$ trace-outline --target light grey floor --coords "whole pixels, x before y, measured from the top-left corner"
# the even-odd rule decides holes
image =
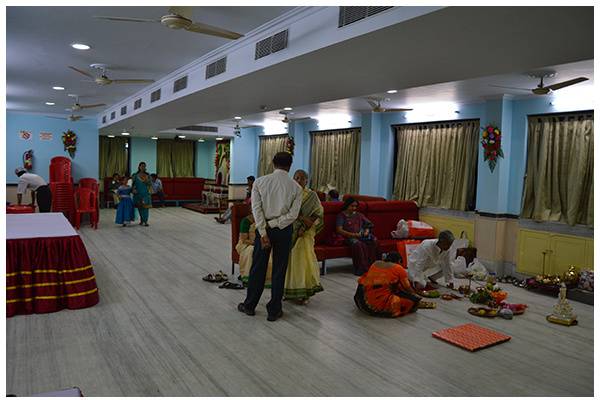
[[[78,385],[87,396],[460,396],[593,396],[593,307],[573,302],[580,326],[568,327],[551,324],[544,319],[556,300],[506,285],[510,302],[526,302],[530,307],[526,313],[512,320],[478,318],[467,314],[468,301],[438,301],[438,308],[397,319],[372,318],[357,312],[352,300],[357,281],[350,272],[348,259],[332,263],[329,273],[322,281],[325,291],[316,295],[306,307],[284,303],[284,318],[274,323],[266,322],[265,304],[270,294],[267,290],[254,318],[238,313],[235,306],[244,298],[244,291],[225,290],[201,280],[205,273],[230,269],[230,225],[216,225],[211,217],[180,208],[151,210],[150,227],[120,228],[111,223],[115,212],[103,210],[98,231],[83,227],[81,233],[93,263],[100,292],[100,303],[93,308],[40,315],[18,316],[7,319],[7,392],[23,396]],[[473,354],[431,337],[432,331],[472,321],[512,336],[511,341]]]

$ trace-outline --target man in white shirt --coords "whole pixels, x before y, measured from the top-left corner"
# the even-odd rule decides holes
[[[302,188],[288,175],[292,162],[292,155],[286,152],[279,152],[274,156],[273,161],[275,169],[271,174],[258,178],[253,184],[251,196],[252,213],[254,217],[257,230],[254,248],[252,265],[249,275],[247,295],[245,301],[238,305],[238,310],[249,315],[255,315],[255,310],[264,289],[267,267],[271,251],[273,250],[271,294],[271,300],[267,305],[268,321],[275,321],[282,316],[282,301],[285,279],[292,239],[292,223],[297,219],[302,201]]]
[[[19,178],[17,190],[17,201],[20,206],[22,203],[22,197],[28,188],[31,192],[31,205],[35,207],[36,194],[39,208],[39,212],[51,212],[51,204],[52,198],[50,189],[45,180],[36,174],[28,173],[24,168],[20,167],[15,169],[15,173]]]
[[[449,253],[448,251],[454,240],[454,235],[448,230],[440,232],[438,239],[431,239],[425,240],[417,247],[412,251],[408,257],[408,269],[409,279],[417,289],[425,289],[428,279],[435,283],[437,279],[443,275],[446,283],[448,287],[453,287],[453,274],[450,266]]]

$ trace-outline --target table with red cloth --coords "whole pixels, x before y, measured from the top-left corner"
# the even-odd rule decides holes
[[[18,214],[6,215],[7,234],[6,261],[7,318],[19,314],[48,313],[65,309],[77,309],[89,307],[98,303],[99,297],[93,269],[85,247],[80,237],[62,213],[37,213],[35,214]]]

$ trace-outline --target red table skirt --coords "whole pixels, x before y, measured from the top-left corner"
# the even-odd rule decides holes
[[[7,308],[7,318],[18,314],[47,313],[58,311],[65,308],[72,309],[86,308],[97,304],[99,300],[99,295],[92,266],[83,242],[79,236],[21,239],[7,240],[6,264]]]

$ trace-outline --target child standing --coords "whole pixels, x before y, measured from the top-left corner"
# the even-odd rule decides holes
[[[131,198],[131,194],[132,188],[128,185],[127,178],[123,177],[120,182],[121,183],[117,190],[117,193],[120,199],[117,210],[116,215],[115,223],[120,224],[124,227],[130,222],[134,221],[134,209],[133,202]]]

